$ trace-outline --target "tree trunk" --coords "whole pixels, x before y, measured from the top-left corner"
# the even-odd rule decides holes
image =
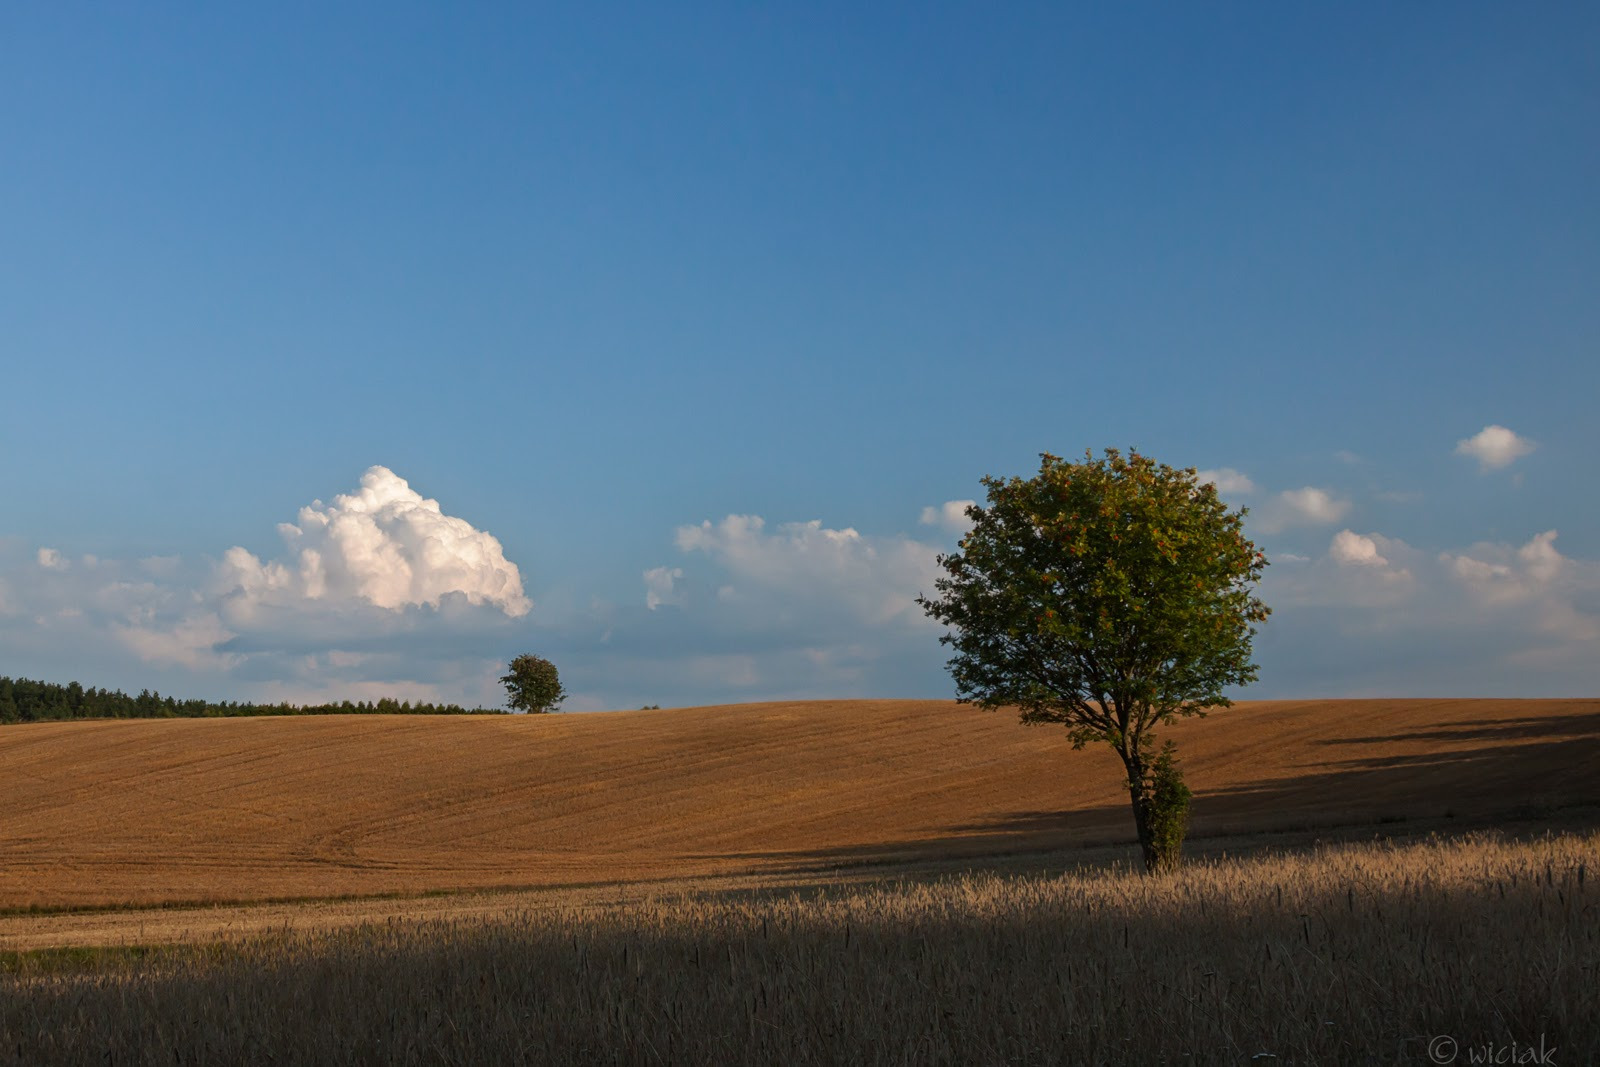
[[[1150,795],[1142,754],[1136,749],[1130,752],[1119,751],[1128,775],[1127,781],[1136,827],[1137,834],[1146,872],[1150,873],[1165,868],[1163,857],[1159,855],[1151,829]]]

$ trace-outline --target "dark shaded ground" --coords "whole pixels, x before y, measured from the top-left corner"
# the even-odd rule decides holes
[[[1222,849],[1231,852],[1303,840],[1351,839],[1489,830],[1529,833],[1547,826],[1571,830],[1600,826],[1600,714],[1449,721],[1433,729],[1317,740],[1315,747],[1351,753],[1298,774],[1279,774],[1211,789],[1197,788],[1191,815],[1188,851],[1199,856]],[[1059,863],[1063,854],[1131,850],[1137,839],[1129,806],[1114,804],[1089,808],[1022,810],[977,822],[950,824],[943,833],[828,849],[740,853],[741,857],[787,871],[837,870],[857,865],[912,865],[936,855],[958,864],[993,858],[1036,856]],[[1399,745],[1426,747],[1428,751],[1393,752]]]

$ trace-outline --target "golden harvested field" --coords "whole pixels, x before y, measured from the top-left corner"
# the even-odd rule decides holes
[[[947,701],[832,701],[539,717],[354,717],[112,721],[14,725],[0,732],[0,909],[402,894],[503,887],[559,887],[969,860],[1131,840],[1132,824],[1118,760],[1104,747],[1074,753],[1058,728],[1022,728],[1010,712],[988,714]],[[1600,700],[1345,700],[1254,702],[1170,728],[1197,797],[1192,836],[1448,816],[1479,826],[1499,817],[1600,802]]]

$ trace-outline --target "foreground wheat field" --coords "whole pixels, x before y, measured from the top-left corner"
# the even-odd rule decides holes
[[[1418,843],[1323,846],[1304,853],[1202,862],[1157,878],[1107,868],[1047,876],[970,875],[799,893],[661,895],[612,909],[558,907],[475,918],[374,924],[331,933],[266,936],[230,945],[184,946],[139,953],[29,954],[0,962],[0,1063],[658,1063],[1069,1064],[1594,1063],[1600,1056],[1593,987],[1600,960],[1600,838],[1593,831],[1517,842],[1486,834]]]
[[[0,910],[434,893],[514,887],[559,888],[951,862],[987,863],[1000,856],[1126,842],[1133,832],[1118,761],[1106,749],[1071,750],[1058,729],[1020,726],[1009,712],[986,713],[950,702],[833,701],[538,717],[359,717],[117,721],[27,724],[0,729]],[[1343,700],[1249,703],[1171,728],[1196,795],[1193,835],[1454,817],[1467,823],[1600,803],[1600,700]]]

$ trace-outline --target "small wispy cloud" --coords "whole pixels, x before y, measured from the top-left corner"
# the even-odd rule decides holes
[[[1481,472],[1505,468],[1518,459],[1531,453],[1538,447],[1537,443],[1503,426],[1491,424],[1472,436],[1457,442],[1455,454],[1472,457],[1478,461]]]
[[[964,533],[972,528],[972,521],[967,517],[966,509],[974,505],[976,501],[969,499],[948,500],[937,507],[929,506],[922,509],[920,519],[922,525],[939,527],[957,533]]]
[[[1261,508],[1256,516],[1256,525],[1263,533],[1274,533],[1294,527],[1329,525],[1339,521],[1350,511],[1351,501],[1328,490],[1311,486],[1279,492]]]
[[[642,574],[646,587],[646,607],[653,611],[665,604],[676,603],[675,582],[683,577],[682,568],[659,566],[647,570]]]

